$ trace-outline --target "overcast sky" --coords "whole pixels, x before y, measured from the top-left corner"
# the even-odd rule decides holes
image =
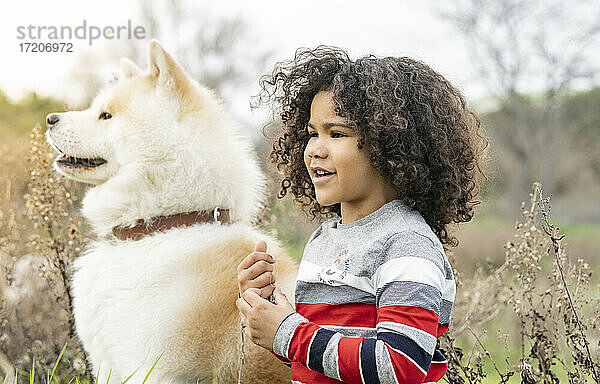
[[[231,16],[239,13],[246,19],[250,32],[257,37],[258,48],[273,52],[268,64],[290,57],[297,47],[330,44],[347,48],[353,57],[369,53],[384,55],[408,55],[423,60],[455,82],[470,97],[479,97],[482,91],[469,79],[468,60],[462,41],[451,27],[432,16],[420,0],[326,1],[307,0],[292,2],[285,2],[269,0],[253,1],[218,1],[206,2],[215,17]],[[65,0],[39,1],[3,1],[1,14],[0,33],[3,53],[0,86],[11,98],[16,99],[32,89],[41,94],[65,98],[76,97],[69,92],[68,76],[74,70],[75,56],[89,49],[96,55],[119,44],[115,41],[96,41],[90,49],[86,41],[74,40],[74,53],[20,53],[19,43],[24,42],[35,42],[29,39],[17,40],[17,27],[30,25],[79,26],[85,18],[88,25],[107,26],[127,25],[127,20],[132,20],[133,26],[141,24],[136,2],[109,0],[101,1],[69,1]],[[151,35],[145,40],[136,42],[145,47]],[[165,48],[169,50],[168,42],[164,42]]]
[[[271,53],[266,63],[268,68],[278,61],[290,58],[298,46],[311,47],[321,44],[335,45],[346,48],[352,57],[373,53],[379,55],[407,55],[425,62],[441,73],[462,90],[470,101],[485,98],[485,89],[474,75],[463,37],[450,25],[439,18],[427,7],[437,3],[420,0],[380,0],[360,1],[342,0],[262,1],[217,0],[189,2],[185,7],[200,7],[210,11],[211,17],[218,18],[240,15],[246,20],[249,34],[256,40],[252,49]],[[0,27],[2,66],[0,76],[0,88],[15,100],[31,90],[43,95],[51,95],[73,104],[80,96],[72,85],[77,78],[73,73],[82,73],[108,80],[110,72],[92,60],[82,66],[77,55],[87,54],[100,58],[107,53],[121,51],[122,47],[117,40],[98,40],[90,47],[86,41],[73,40],[75,53],[21,53],[19,43],[37,41],[17,38],[17,27],[32,25],[79,27],[85,18],[87,24],[100,27],[126,25],[130,19],[134,27],[144,24],[140,16],[137,2],[117,0],[93,1],[75,1],[63,0],[43,1],[22,0],[2,2]],[[251,95],[256,93],[260,72],[248,73],[252,83],[224,95],[236,115],[246,121],[254,119],[248,104]],[[171,52],[177,59],[172,42],[182,38],[182,32],[166,31],[166,36],[161,41],[166,50]],[[146,39],[134,41],[145,51],[151,36],[147,35]],[[110,66],[114,71],[119,63],[115,58]],[[169,2],[153,2],[163,6]],[[138,64],[145,68],[146,62]]]

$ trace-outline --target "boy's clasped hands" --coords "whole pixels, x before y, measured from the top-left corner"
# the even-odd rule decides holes
[[[277,330],[282,321],[289,315],[295,311],[293,306],[279,288],[275,286],[275,277],[273,273],[274,257],[267,253],[267,246],[265,241],[261,240],[256,245],[254,251],[241,261],[237,269],[239,290],[242,296],[236,301],[236,305],[243,315],[247,334],[254,343],[269,350],[273,350],[273,341]],[[272,294],[275,303],[268,300]]]

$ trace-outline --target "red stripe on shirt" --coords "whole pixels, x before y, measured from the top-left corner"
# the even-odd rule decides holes
[[[380,308],[377,312],[377,324],[384,321],[404,324],[424,331],[435,337],[437,335],[438,325],[438,314],[434,311],[418,307],[403,305],[389,305]]]
[[[386,344],[385,346],[389,352],[393,368],[397,379],[399,383],[423,383],[423,381],[426,376],[419,368],[416,364],[411,361],[405,356],[401,354],[396,352],[392,349]]]
[[[360,346],[363,338],[358,338],[342,337],[338,345],[338,364],[340,377],[342,381],[349,383],[362,383],[360,372],[360,364],[359,360]]]
[[[424,382],[436,382],[440,381],[445,374],[446,374],[448,362],[438,363],[436,363],[432,362],[432,363],[425,378]]]
[[[313,304],[311,303],[296,303],[296,311],[311,321],[321,325],[347,326],[375,328],[374,320],[377,315],[377,307],[373,304],[363,304],[357,303],[337,305],[320,303]]]
[[[318,325],[312,322],[301,324],[297,327],[291,340],[288,355],[294,361],[294,357],[303,364],[307,366],[308,354],[309,346],[315,332],[319,329]]]
[[[377,310],[374,304],[348,304],[336,305],[320,303],[315,304],[305,303],[296,303],[296,310],[305,317],[312,319],[310,323],[300,324],[293,335],[290,345],[289,356],[294,360],[293,379],[302,382],[320,382],[316,379],[328,380],[323,375],[307,368],[300,369],[298,363],[307,366],[309,344],[320,325],[328,325],[375,328],[374,319],[378,323],[384,321],[404,324],[427,332],[437,337],[447,330],[448,324],[438,324],[438,315],[433,311],[418,307],[403,305],[391,305],[382,307]],[[362,338],[343,337],[340,341],[338,347],[338,361],[340,378],[345,382],[352,383],[362,383],[360,373],[360,346]],[[400,382],[423,382],[426,376],[411,360],[404,355],[395,351],[387,346],[395,373]],[[431,365],[427,377],[427,381],[439,381],[444,375],[447,369],[447,364],[437,363]]]
[[[440,337],[448,330],[449,324],[438,324],[437,334],[436,338],[438,338]]]

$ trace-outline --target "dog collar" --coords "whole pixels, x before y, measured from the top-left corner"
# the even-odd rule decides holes
[[[135,226],[131,227],[117,226],[112,228],[112,233],[120,240],[132,240],[136,241],[141,239],[148,235],[177,227],[184,227],[199,223],[212,223],[216,222],[220,224],[229,224],[230,220],[229,209],[216,208],[212,210],[197,211],[166,216],[158,216],[145,223],[142,219],[138,220]]]

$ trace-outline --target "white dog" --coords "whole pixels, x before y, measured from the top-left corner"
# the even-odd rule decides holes
[[[277,282],[291,301],[297,267],[283,252],[277,241],[252,228],[251,223],[260,209],[264,180],[247,139],[240,136],[238,128],[214,93],[190,79],[155,40],[149,46],[149,70],[144,72],[126,57],[120,63],[124,77],[98,95],[88,109],[47,115],[47,139],[59,153],[54,168],[71,178],[96,185],[85,195],[82,211],[99,237],[75,263],[72,288],[76,330],[93,364],[94,373],[99,370],[99,382],[119,383],[133,374],[129,382],[140,383],[157,360],[148,383],[212,383],[215,376],[220,383],[237,383],[240,353],[240,315],[235,305],[238,295],[236,267],[260,239],[268,240],[268,252],[276,257],[275,272]],[[289,382],[290,370],[268,352],[246,341],[246,363],[243,374],[245,383],[270,383]]]

